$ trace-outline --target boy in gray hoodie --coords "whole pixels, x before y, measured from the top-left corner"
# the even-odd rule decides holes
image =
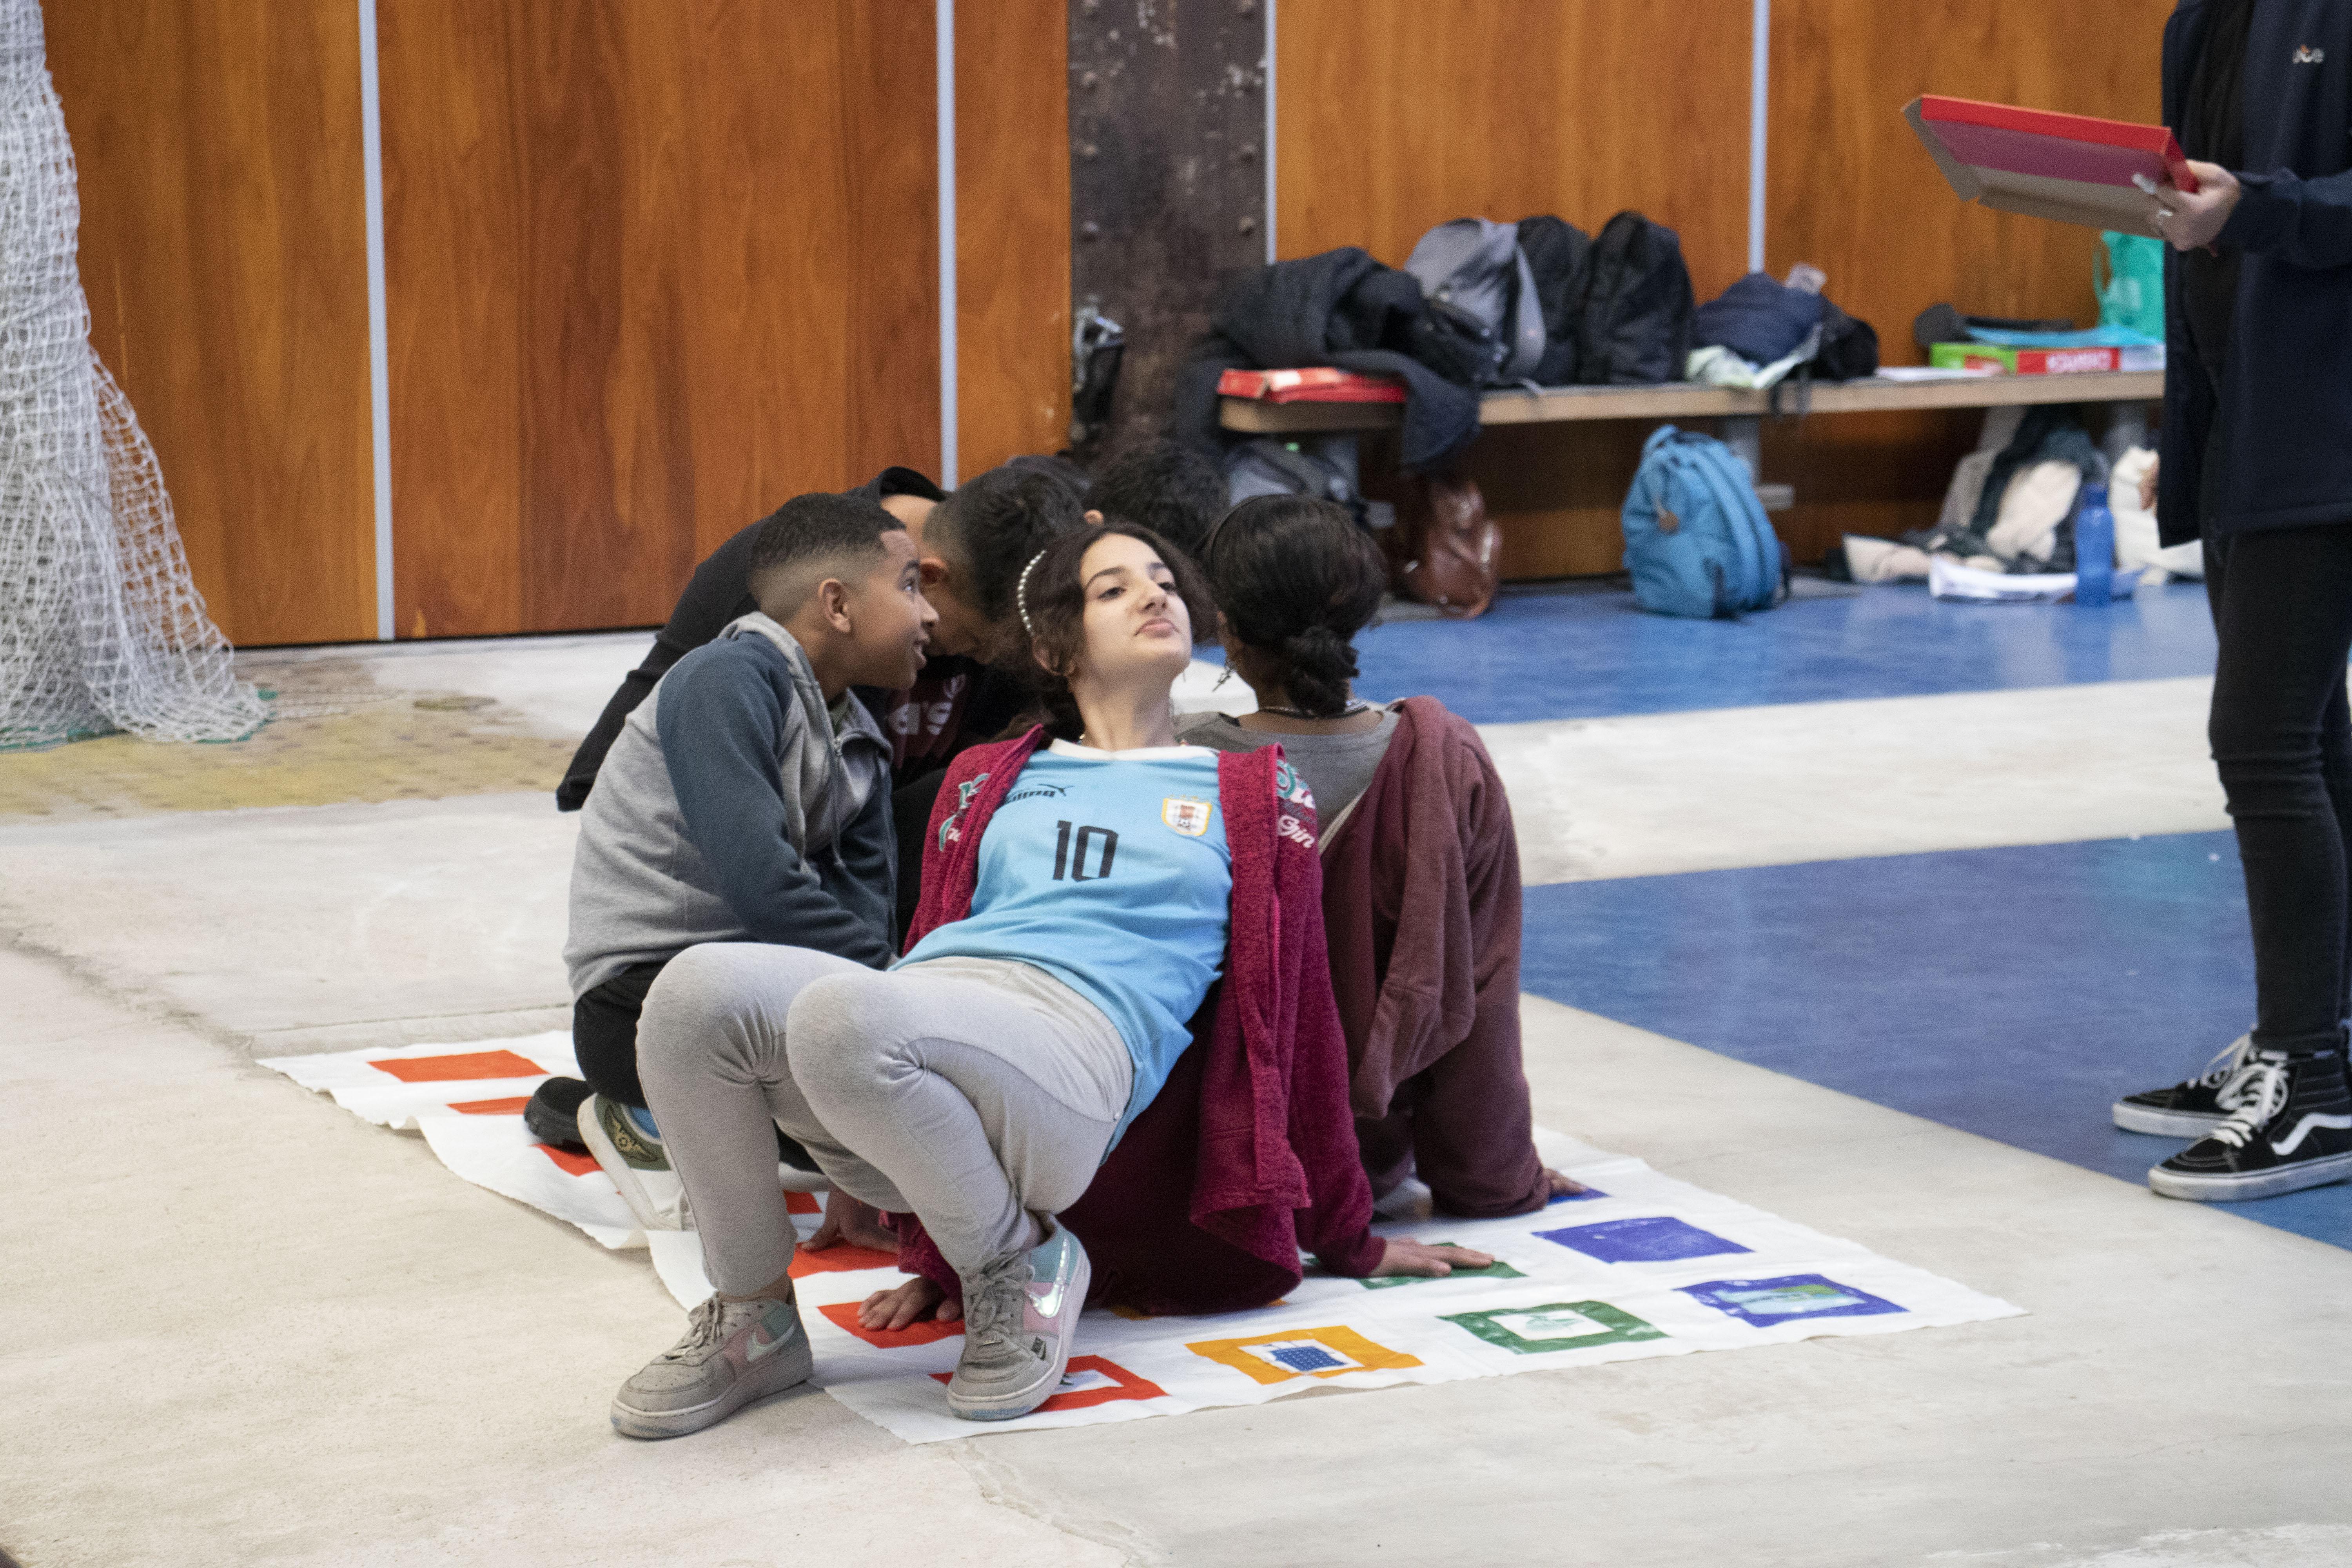
[[[896,953],[889,742],[851,688],[905,689],[921,667],[936,615],[921,595],[917,552],[901,522],[875,501],[813,493],[789,501],[763,524],[751,552],[750,584],[759,607],[673,665],[628,719],[612,747],[583,813],[572,879],[566,960],[574,998],[574,1048],[586,1082],[551,1079],[534,1096],[525,1119],[539,1136],[577,1137],[613,1175],[642,1224],[663,1229],[680,1226],[679,1191],[645,1105],[635,1065],[635,1023],[648,988],[668,961],[691,945],[715,942],[763,942],[814,949],[880,968]]]

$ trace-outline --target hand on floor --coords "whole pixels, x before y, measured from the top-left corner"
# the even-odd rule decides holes
[[[1444,1279],[1455,1268],[1474,1268],[1488,1267],[1496,1260],[1491,1255],[1452,1245],[1429,1245],[1408,1239],[1386,1239],[1381,1261],[1371,1272],[1371,1277],[1412,1276]]]
[[[881,1225],[879,1211],[837,1190],[827,1194],[824,1219],[816,1231],[802,1245],[811,1250],[823,1250],[840,1242],[895,1255],[898,1247],[895,1235]]]
[[[862,1302],[859,1313],[860,1325],[869,1330],[898,1331],[930,1316],[940,1321],[957,1321],[961,1316],[961,1303],[945,1300],[942,1289],[928,1279],[916,1277],[889,1290],[874,1292]]]
[[[1548,1181],[1549,1196],[1553,1198],[1580,1194],[1588,1190],[1584,1184],[1555,1170],[1546,1167],[1543,1173]]]

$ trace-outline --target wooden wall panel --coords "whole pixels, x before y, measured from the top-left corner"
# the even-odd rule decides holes
[[[959,461],[963,476],[972,476],[1017,454],[1056,451],[1066,443],[1071,405],[1070,158],[1068,131],[1068,0],[958,0],[956,49]]]
[[[1914,96],[1932,92],[2151,122],[2159,118],[2159,37],[2172,0],[2124,0],[2093,7],[1977,0],[1774,0],[1767,262],[1777,276],[1801,259],[1823,268],[1832,299],[1877,327],[1886,363],[1921,363],[1909,327],[1918,310],[1941,300],[1976,313],[2097,320],[2091,285],[2095,232],[1977,207],[1953,198],[1899,112]],[[1795,485],[1798,507],[1777,519],[1798,560],[1814,560],[1843,532],[1891,534],[1932,522],[1954,461],[1974,445],[1981,416],[1962,414],[1851,416],[1766,427],[1765,476]]]
[[[1553,213],[1593,234],[1619,209],[1633,208],[1677,230],[1699,300],[1712,297],[1746,270],[1751,6],[1748,0],[1451,0],[1440,9],[1409,0],[1282,0],[1276,33],[1276,242],[1286,258],[1353,244],[1400,266],[1423,231],[1464,215],[1506,220]],[[1484,435],[1465,460],[1504,530],[1506,575],[1525,577],[1613,571],[1620,554],[1616,512],[1638,456],[1640,435],[1610,426]]]
[[[939,416],[931,8],[919,0],[812,0],[785,8],[698,0],[666,5],[528,0],[495,6],[405,0],[381,12],[398,623],[404,636],[467,635],[658,623],[701,553],[793,493],[851,485],[887,462],[936,466]]]
[[[122,384],[156,448],[198,586],[221,627],[241,646],[373,637],[376,628],[357,11],[349,0],[289,0],[262,6],[241,0],[54,0],[45,7],[48,59],[76,150],[81,201],[80,262],[98,352]]]

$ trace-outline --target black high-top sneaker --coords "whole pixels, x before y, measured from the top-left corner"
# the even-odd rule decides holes
[[[2158,1194],[2198,1201],[2232,1201],[2265,1197],[2352,1178],[2352,1084],[2347,1084],[2345,1055],[2341,1050],[2294,1059],[2263,1051],[2251,1053],[2236,1088],[2237,1108],[2202,1139],[2149,1171],[2149,1185]]]
[[[2170,1087],[2126,1096],[2115,1101],[2111,1110],[2114,1124],[2124,1131],[2163,1136],[2201,1138],[2224,1121],[2236,1107],[2236,1081],[2243,1075],[2252,1039],[2248,1033],[2217,1054],[2200,1075]]]

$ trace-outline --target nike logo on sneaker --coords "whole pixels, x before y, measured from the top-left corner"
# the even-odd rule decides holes
[[[2352,1115],[2319,1113],[2305,1113],[2286,1139],[2271,1141],[2271,1146],[2275,1154],[2283,1158],[2289,1156],[2303,1143],[2312,1131],[2317,1129],[2352,1130]]]
[[[1047,1286],[1031,1286],[1033,1309],[1042,1316],[1050,1319],[1059,1314],[1066,1290],[1066,1280],[1058,1276]]]
[[[791,1341],[790,1333],[775,1333],[767,1319],[763,1319],[755,1327],[746,1344],[746,1364],[754,1364],[774,1353]],[[759,1337],[764,1330],[773,1335],[763,1344]]]

